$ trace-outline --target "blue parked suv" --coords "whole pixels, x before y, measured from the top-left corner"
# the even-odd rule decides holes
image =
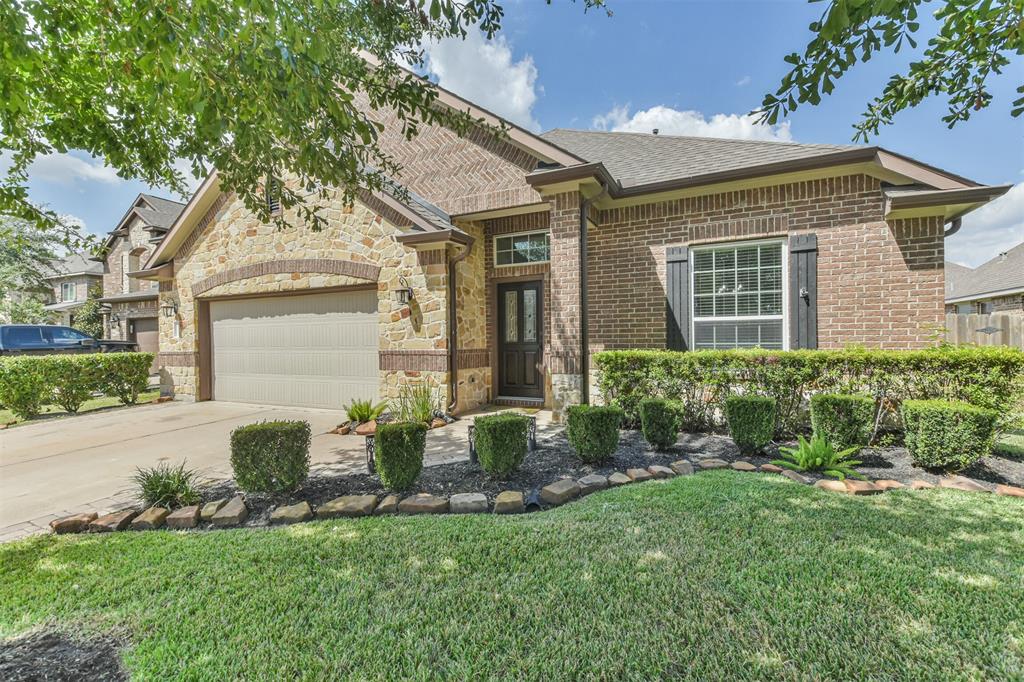
[[[52,325],[7,324],[0,326],[0,355],[21,355],[67,353],[89,353],[131,351],[137,350],[135,342],[128,341],[98,340],[78,330],[68,327]]]

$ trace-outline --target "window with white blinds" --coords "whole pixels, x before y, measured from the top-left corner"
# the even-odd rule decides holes
[[[747,348],[784,349],[784,244],[778,241],[695,247],[691,251],[691,274],[693,345],[695,349],[718,349]]]

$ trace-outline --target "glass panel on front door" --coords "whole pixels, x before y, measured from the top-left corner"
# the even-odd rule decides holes
[[[516,342],[518,339],[518,331],[517,324],[518,320],[517,291],[506,291],[505,296],[505,342]]]
[[[531,289],[523,291],[523,301],[524,321],[523,340],[526,342],[535,342],[537,338],[536,311],[536,291]]]

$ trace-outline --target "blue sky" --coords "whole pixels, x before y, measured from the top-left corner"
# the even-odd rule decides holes
[[[807,25],[819,15],[824,3],[807,4],[801,0],[765,1],[608,0],[614,17],[597,10],[584,14],[581,1],[506,0],[505,28],[498,40],[487,44],[481,37],[427,47],[429,70],[441,84],[536,131],[558,127],[641,130],[659,127],[662,133],[691,134],[851,144],[852,126],[868,101],[914,54],[881,55],[840,79],[836,92],[817,107],[801,107],[782,127],[760,128],[744,117],[785,72],[784,54],[802,50],[810,36]],[[1024,120],[1008,116],[1015,85],[1024,82],[1024,64],[1018,62],[994,84],[994,105],[949,131],[940,119],[946,109],[939,98],[902,115],[871,142],[987,184],[1017,183],[1010,195],[968,217],[960,234],[947,242],[947,258],[975,266],[1024,239]],[[145,189],[140,183],[122,181],[99,161],[58,157],[39,162],[31,175],[32,198],[83,220],[91,233],[111,230],[136,194]]]

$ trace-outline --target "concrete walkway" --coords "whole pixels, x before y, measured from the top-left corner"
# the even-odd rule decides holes
[[[84,511],[103,513],[136,503],[131,478],[137,467],[149,467],[161,462],[181,463],[199,471],[202,479],[232,478],[229,456],[229,433],[238,426],[264,420],[301,419],[310,422],[313,434],[310,453],[312,469],[341,475],[365,470],[364,438],[356,436],[339,436],[328,432],[344,419],[342,412],[219,402],[186,403],[171,402],[36,422],[0,431],[0,542],[47,530],[53,518]],[[428,434],[425,462],[429,466],[467,458],[467,428],[474,414]],[[551,431],[550,413],[542,410],[538,415],[538,432]]]

